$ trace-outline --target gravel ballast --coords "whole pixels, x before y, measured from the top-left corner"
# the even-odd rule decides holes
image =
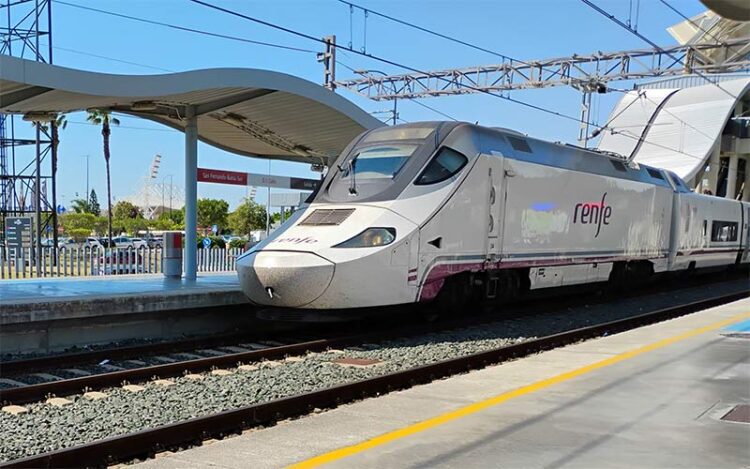
[[[0,413],[0,461],[4,462],[15,459],[214,413],[373,377],[447,359],[471,354],[593,324],[605,322],[652,310],[746,289],[748,280],[742,279],[709,286],[669,292],[595,305],[571,308],[560,312],[502,320],[468,328],[359,346],[342,350],[307,354],[302,360],[260,364],[259,369],[249,370],[231,369],[232,374],[220,377],[206,372],[197,380],[186,377],[176,378],[170,387],[148,382],[142,391],[133,393],[118,387],[101,390],[109,396],[100,400],[89,400],[80,395],[65,397],[73,403],[59,408],[41,402],[27,405],[28,413],[17,415]],[[340,357],[382,360],[379,364],[362,367],[343,366],[332,362]]]

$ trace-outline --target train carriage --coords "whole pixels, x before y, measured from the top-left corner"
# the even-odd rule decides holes
[[[747,260],[747,204],[692,193],[674,173],[627,162],[620,157],[563,144],[540,141],[513,131],[452,122],[425,122],[372,130],[357,137],[338,158],[305,209],[299,211],[270,237],[239,258],[237,264],[242,289],[255,304],[293,308],[328,309],[368,307],[436,300],[454,306],[471,299],[503,299],[515,297],[526,290],[605,281],[636,282],[662,272],[733,264]]]

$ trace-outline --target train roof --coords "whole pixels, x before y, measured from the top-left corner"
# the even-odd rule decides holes
[[[668,180],[668,176],[673,179],[678,190],[690,191],[677,175],[655,167],[629,162],[623,157],[614,153],[595,150],[560,142],[552,142],[532,137],[514,130],[494,127],[486,127],[476,124],[463,122],[461,123],[451,123],[452,130],[460,132],[464,129],[479,133],[482,152],[489,154],[495,152],[514,159],[555,167],[647,183],[672,188],[672,184]]]
[[[370,130],[363,140],[403,139],[418,140],[434,135],[438,142],[446,138],[454,142],[463,139],[473,140],[482,153],[499,155],[517,160],[577,171],[657,185],[685,192],[690,191],[686,184],[676,175],[670,171],[641,164],[630,162],[624,157],[611,152],[600,151],[560,142],[552,142],[532,137],[515,130],[496,127],[486,127],[475,123],[444,121],[422,121]]]

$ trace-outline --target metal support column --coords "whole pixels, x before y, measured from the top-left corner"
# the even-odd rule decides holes
[[[590,134],[590,130],[589,125],[591,112],[592,92],[586,90],[582,92],[581,119],[581,123],[579,133],[579,141],[581,146],[587,148]]]
[[[742,201],[746,202],[750,202],[750,156],[745,156],[745,175],[742,197]]]
[[[734,199],[736,195],[736,187],[738,164],[738,158],[736,154],[731,154],[733,155],[729,155],[729,163],[728,170],[726,191],[725,198]]]
[[[41,205],[42,201],[41,192],[41,179],[40,175],[41,171],[41,138],[40,123],[37,121],[36,130],[35,174],[34,185],[34,210],[35,220],[33,256],[35,264],[35,275],[40,277],[41,257],[41,246],[42,226],[41,213],[42,209]]]
[[[188,280],[195,280],[197,275],[197,146],[198,140],[197,117],[193,106],[188,106],[186,110],[185,145],[185,237],[184,278]]]
[[[709,161],[708,182],[708,188],[712,194],[716,195],[718,190],[718,178],[719,170],[721,165],[720,160],[720,152],[721,140],[714,145],[711,153]]]

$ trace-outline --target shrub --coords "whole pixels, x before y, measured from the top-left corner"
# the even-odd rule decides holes
[[[216,236],[211,236],[207,237],[211,240],[211,248],[218,248],[222,249],[226,248],[226,244],[224,240],[220,237]],[[203,238],[199,237],[197,243],[198,249],[203,249]]]
[[[81,242],[86,240],[86,238],[90,235],[91,231],[90,229],[82,228],[76,228],[72,229],[68,229],[66,233],[77,242]]]
[[[229,248],[244,248],[246,241],[242,239],[231,239],[229,243]]]

